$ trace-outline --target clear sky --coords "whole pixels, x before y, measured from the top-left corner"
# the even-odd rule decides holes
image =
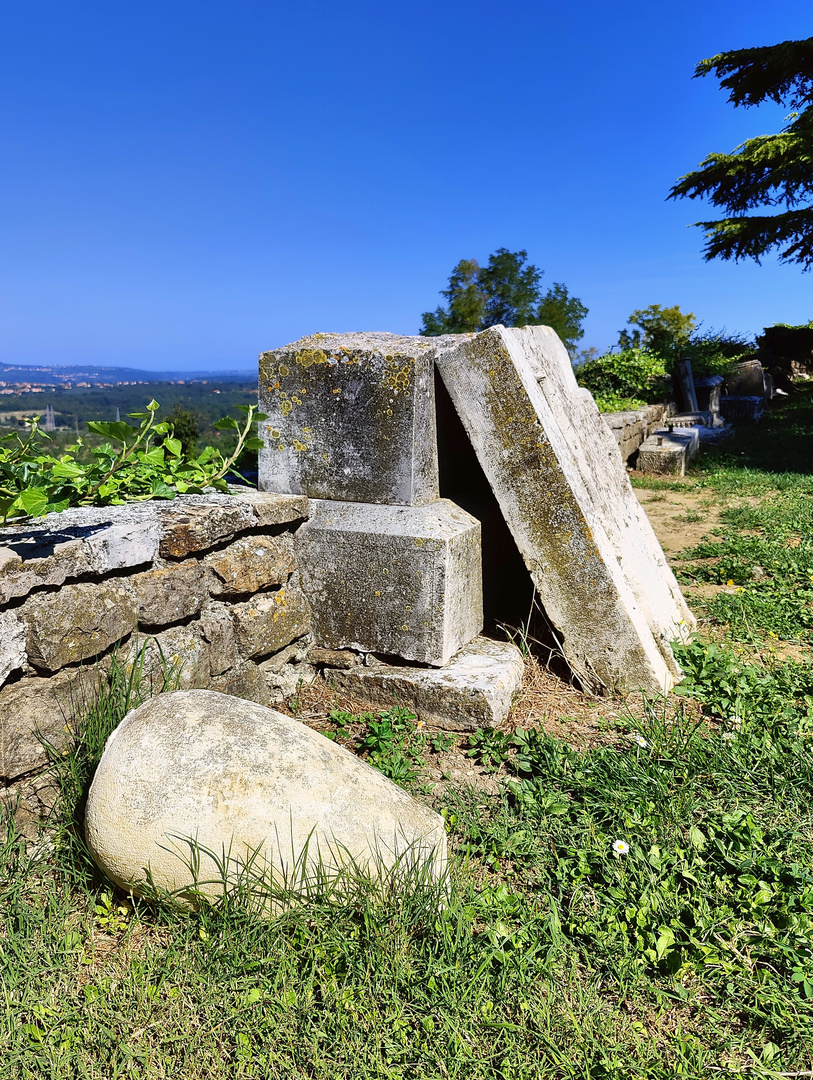
[[[665,202],[669,186],[713,150],[730,150],[747,136],[779,129],[784,109],[732,110],[714,79],[691,80],[695,62],[720,51],[812,36],[813,22],[803,3],[709,0],[555,3],[544,0],[416,0],[406,5],[359,0],[274,3],[251,0],[145,0],[128,4],[94,0],[20,0],[4,5],[0,24],[0,361],[15,363],[101,363],[160,369],[251,369],[259,352],[316,331],[383,330],[414,334],[460,257],[486,258],[496,247],[523,248],[545,273],[543,285],[561,281],[590,308],[583,346],[608,347],[634,307],[678,304],[712,327],[757,333],[765,323],[813,319],[812,276],[790,266],[703,262],[696,219],[715,216],[703,202]]]

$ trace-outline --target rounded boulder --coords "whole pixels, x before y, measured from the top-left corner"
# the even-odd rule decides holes
[[[137,894],[155,888],[175,893],[182,901],[185,889],[219,897],[225,884],[244,878],[294,887],[347,872],[375,878],[409,867],[436,879],[443,875],[446,859],[446,835],[442,818],[353,754],[298,721],[263,706],[214,691],[192,690],[161,694],[130,712],[108,739],[89,792],[85,825],[86,840],[97,864],[113,881]]]

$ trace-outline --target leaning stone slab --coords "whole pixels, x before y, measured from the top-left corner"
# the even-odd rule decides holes
[[[349,864],[376,878],[397,865],[415,864],[437,878],[444,872],[446,841],[443,819],[357,757],[304,725],[271,709],[209,690],[163,694],[129,713],[110,737],[92,783],[87,803],[85,833],[92,855],[102,870],[123,888],[143,892],[149,874],[157,888],[180,892],[179,900],[189,899],[193,888],[215,899],[223,893],[222,875],[207,851],[226,864],[227,877],[233,882],[248,862],[283,886],[320,874],[333,876]],[[189,868],[195,853],[201,859],[198,875]]]
[[[524,666],[521,654],[514,644],[478,637],[457,653],[445,667],[434,669],[378,664],[326,671],[324,677],[331,686],[353,697],[377,706],[390,707],[396,704],[409,708],[421,719],[447,730],[472,731],[487,727],[496,727],[508,717],[514,696],[521,686]]]
[[[332,501],[312,500],[310,520],[296,533],[297,556],[304,590],[311,608],[314,640],[321,647],[387,654],[437,666],[444,665],[483,628],[480,522],[448,500],[439,500],[422,507],[389,506]]]
[[[259,452],[259,487],[266,491],[301,493],[314,498],[388,504],[418,505],[432,501],[439,496],[432,355],[433,339],[372,333],[316,334],[259,356],[259,407],[269,418],[259,426],[266,447]]]
[[[669,643],[694,622],[660,546],[630,486],[613,436],[588,393],[577,386],[568,354],[550,327],[494,328],[479,334],[440,341],[435,361],[524,560],[571,669],[585,686],[595,691],[625,685],[650,691],[669,689],[681,674]]]

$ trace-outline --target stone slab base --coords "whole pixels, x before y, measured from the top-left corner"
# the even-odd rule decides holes
[[[390,707],[396,704],[412,709],[419,718],[447,730],[456,731],[472,731],[487,727],[496,727],[507,718],[515,693],[520,689],[523,673],[523,659],[518,649],[511,643],[496,641],[480,636],[460,650],[445,667],[432,669],[377,663],[371,666],[325,671],[324,678],[336,689],[376,706]]]
[[[721,396],[720,401],[720,412],[727,421],[735,424],[740,423],[758,423],[764,414],[765,406],[764,396]]]
[[[646,473],[676,475],[684,476],[687,465],[699,450],[699,435],[697,427],[689,427],[670,432],[663,430],[653,435],[642,444],[638,456],[638,469]]]

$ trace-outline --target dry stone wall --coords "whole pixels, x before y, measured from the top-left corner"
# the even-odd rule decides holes
[[[238,490],[233,495],[181,496],[170,502],[72,510],[0,529],[0,786],[41,767],[45,761],[42,737],[59,746],[116,655],[126,665],[140,664],[148,686],[158,689],[168,671],[180,688],[210,688],[268,705],[295,692],[299,683],[313,680],[317,667],[308,659],[310,611],[299,584],[294,534],[308,517],[307,497]]]

